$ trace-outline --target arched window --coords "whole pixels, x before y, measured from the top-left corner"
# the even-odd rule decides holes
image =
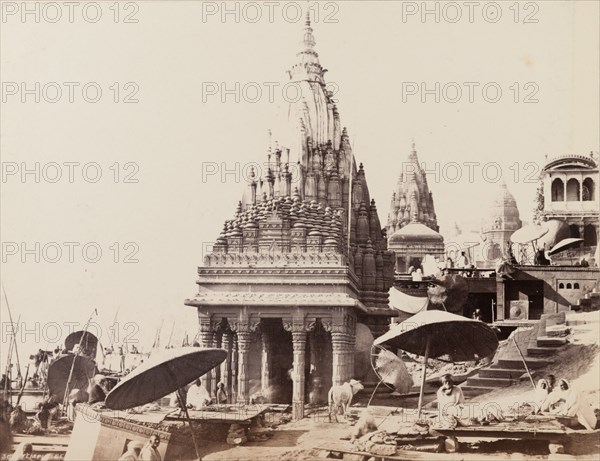
[[[580,199],[580,184],[578,180],[574,178],[572,178],[567,181],[567,201],[579,201]]]
[[[564,284],[563,283],[559,283],[559,289],[564,289]]]
[[[575,224],[573,224],[569,226],[570,230],[570,237],[573,238],[580,238],[579,226]]]
[[[582,200],[585,201],[595,201],[595,186],[594,182],[591,178],[587,178],[583,181],[582,194]]]
[[[564,201],[564,184],[562,180],[558,178],[557,178],[553,180],[551,188],[551,199],[553,202],[556,201]]]
[[[572,287],[570,283],[567,283],[566,287],[567,289],[571,289]]]
[[[597,244],[597,235],[595,226],[592,224],[587,224],[584,228],[584,237],[583,235],[584,240],[583,245],[587,247],[590,246],[596,246]]]
[[[573,287],[574,289],[578,289],[580,288],[578,283],[574,283]]]

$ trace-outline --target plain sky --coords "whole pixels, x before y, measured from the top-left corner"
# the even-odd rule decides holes
[[[26,5],[35,12],[23,15],[23,2],[2,2],[1,61],[2,99],[1,125],[2,181],[1,204],[2,278],[15,319],[19,316],[28,332],[25,352],[64,339],[70,321],[83,325],[95,307],[100,312],[96,320],[106,329],[118,310],[120,340],[129,332],[146,349],[163,319],[162,342],[167,342],[174,322],[173,343],[180,343],[185,331],[192,337],[197,329],[196,313],[182,302],[196,293],[196,271],[206,247],[216,239],[224,220],[232,217],[244,187],[245,164],[266,161],[267,129],[275,128],[286,107],[282,90],[302,37],[304,2],[226,2],[230,13],[222,17],[223,2],[99,2],[78,2],[72,11],[61,1],[52,9],[34,1]],[[316,48],[340,111],[342,124],[348,128],[357,162],[363,162],[372,197],[385,224],[392,192],[414,137],[420,160],[426,164],[442,234],[456,223],[465,230],[477,231],[502,178],[516,197],[523,221],[530,220],[538,172],[547,156],[598,151],[598,1],[486,2],[428,2],[423,16],[423,2],[324,1],[312,6]],[[2,298],[2,359],[7,345],[7,309]],[[22,176],[23,168],[40,171]],[[102,341],[107,342],[108,330],[102,329]]]

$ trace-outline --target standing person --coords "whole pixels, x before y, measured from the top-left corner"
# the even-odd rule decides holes
[[[224,383],[220,381],[217,385],[216,400],[218,405],[219,404],[227,404],[228,400],[227,392],[226,392]]]
[[[4,389],[6,385],[9,391],[11,388],[10,384],[11,385],[10,381],[5,373],[3,373],[1,378],[0,381],[0,390],[4,390]]]
[[[458,259],[457,263],[457,267],[462,268],[468,268],[469,264],[469,262],[465,252],[463,251]]]
[[[482,317],[481,312],[479,308],[476,308],[472,315],[472,317],[473,319],[481,321],[482,319]]]
[[[125,371],[125,352],[123,347],[122,345],[118,348],[120,360],[120,371],[123,372]]]
[[[9,419],[10,408],[7,400],[1,400],[0,403],[0,455],[9,452],[12,445],[12,436],[8,419]]]
[[[143,448],[140,453],[139,460],[148,461],[162,461],[162,458],[160,454],[157,449],[160,444],[160,437],[157,435],[152,435],[147,443]]]

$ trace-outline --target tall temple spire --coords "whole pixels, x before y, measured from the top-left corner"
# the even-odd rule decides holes
[[[323,86],[325,84],[323,76],[326,71],[320,64],[318,54],[315,50],[316,41],[313,34],[313,29],[311,26],[310,11],[307,11],[303,33],[303,37],[300,45],[301,49],[296,55],[297,59],[296,63],[289,72],[290,76],[293,81],[300,81],[304,80],[320,82]]]
[[[304,52],[312,50],[316,44],[316,42],[313,34],[313,30],[311,26],[310,13],[309,9],[307,11],[305,21],[304,35],[302,44]]]

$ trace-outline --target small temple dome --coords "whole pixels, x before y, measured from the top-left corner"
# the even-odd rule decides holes
[[[443,238],[442,235],[425,225],[418,222],[411,222],[394,233],[389,240],[389,244],[400,243],[411,243],[434,242],[443,242]]]
[[[484,232],[488,230],[509,230],[514,231],[522,227],[519,212],[515,198],[508,189],[506,183],[502,182],[499,190],[492,202],[490,207],[490,211],[488,218],[483,227]]]

